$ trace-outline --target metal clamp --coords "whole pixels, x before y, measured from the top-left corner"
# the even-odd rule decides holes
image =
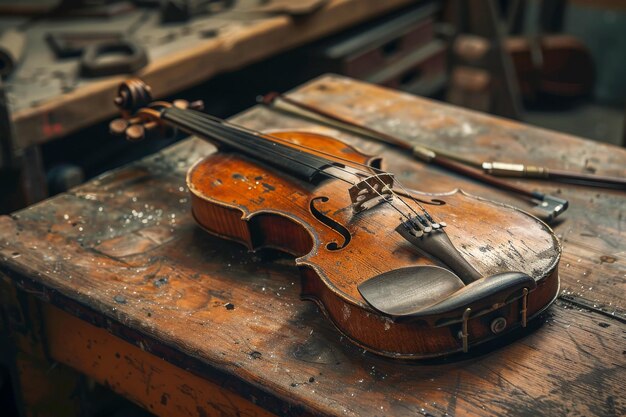
[[[115,41],[117,42],[96,44],[87,47],[81,60],[81,75],[89,77],[94,77],[128,73],[133,73],[147,65],[148,59],[145,49],[136,43],[128,40]],[[100,58],[108,54],[115,54],[115,58],[105,60]]]

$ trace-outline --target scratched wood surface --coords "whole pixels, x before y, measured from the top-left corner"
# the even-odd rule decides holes
[[[545,315],[526,331],[465,357],[434,362],[400,363],[362,352],[341,337],[312,304],[299,301],[298,274],[289,257],[270,252],[251,254],[239,245],[208,236],[195,225],[190,213],[184,174],[190,165],[214,148],[196,139],[189,139],[134,164],[106,174],[78,188],[0,220],[0,269],[21,287],[71,312],[81,306],[81,316],[172,362],[241,393],[245,397],[277,414],[363,415],[374,416],[403,415],[522,415],[620,416],[626,414],[626,395],[621,387],[626,376],[625,313],[626,241],[624,237],[626,197],[618,192],[549,183],[524,182],[527,186],[569,198],[571,207],[554,229],[563,241],[564,252],[561,264],[561,296]],[[292,93],[293,97],[346,114],[372,126],[417,141],[444,147],[481,159],[512,160],[626,176],[626,150],[502,120],[334,76],[317,79]],[[428,167],[392,151],[341,132],[258,107],[235,118],[246,125],[266,130],[303,129],[335,135],[373,153],[380,151],[387,160],[386,166],[407,186],[425,191],[442,192],[455,188],[525,207],[515,198],[432,167]]]

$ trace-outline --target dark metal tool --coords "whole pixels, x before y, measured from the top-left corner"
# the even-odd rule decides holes
[[[121,32],[51,32],[46,35],[46,39],[51,48],[59,58],[65,58],[80,57],[80,72],[82,76],[93,77],[133,73],[148,64],[148,58],[145,49],[137,43],[129,39],[125,33]]]
[[[187,21],[194,16],[205,14],[212,14],[221,12],[230,8],[234,5],[235,0],[163,0],[160,5],[161,23],[183,22]]]
[[[51,32],[46,35],[46,40],[58,58],[65,58],[80,57],[79,67],[81,76],[93,77],[133,73],[148,64],[148,56],[145,48],[133,40],[133,34],[150,18],[150,11],[145,11],[123,31],[99,31]],[[58,9],[54,14],[62,14],[64,10]]]
[[[436,164],[465,176],[482,182],[508,192],[532,204],[534,210],[537,215],[549,222],[553,220],[568,208],[569,201],[535,191],[530,191],[491,176],[478,169],[466,166],[451,159],[437,154],[431,150],[422,146],[416,146],[404,140],[359,124],[332,113],[323,110],[297,101],[277,93],[270,93],[258,99],[259,101],[276,109],[320,122],[354,133],[403,149],[422,161]]]
[[[242,10],[250,12],[281,14],[285,14],[296,17],[297,16],[306,16],[315,12],[325,6],[328,2],[328,0],[302,0],[298,1],[288,0],[258,0],[258,5]]]
[[[69,58],[82,56],[86,48],[97,43],[102,43],[119,42],[126,38],[125,34],[119,31],[111,32],[84,32],[51,32],[46,34],[46,40],[50,47],[58,58]]]
[[[133,73],[145,66],[148,62],[147,55],[145,49],[133,41],[127,40],[120,40],[107,43],[97,43],[86,48],[81,60],[81,75],[89,77],[107,76],[109,75]]]

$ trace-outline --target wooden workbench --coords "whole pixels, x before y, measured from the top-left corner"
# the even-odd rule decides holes
[[[119,84],[127,75],[91,78],[81,77],[78,73],[79,59],[56,59],[45,38],[49,32],[121,32],[146,49],[151,62],[136,75],[152,84],[160,97],[175,93],[199,84],[218,74],[234,70],[312,41],[410,4],[411,0],[332,0],[306,3],[322,4],[322,8],[312,7],[310,14],[289,16],[289,8],[298,9],[297,3],[287,7],[284,13],[262,13],[249,10],[258,10],[259,1],[241,0],[234,3],[235,7],[221,13],[196,17],[189,22],[160,24],[158,9],[142,9],[109,18],[58,18],[38,21],[29,25],[26,31],[27,47],[23,60],[6,84],[15,126],[16,148],[21,149],[46,142],[112,117],[117,111],[110,99]],[[0,31],[16,24],[15,19],[0,18]]]
[[[51,372],[49,362],[59,362],[88,375],[159,415],[266,415],[267,411],[279,415],[378,416],[401,415],[621,416],[626,414],[624,335],[625,331],[626,223],[624,193],[550,183],[523,182],[528,186],[570,199],[570,208],[553,227],[563,243],[560,299],[524,332],[509,336],[504,342],[455,358],[433,362],[401,363],[367,354],[349,343],[329,324],[312,303],[299,301],[299,277],[289,257],[270,253],[248,254],[242,247],[205,234],[192,221],[184,178],[188,166],[214,148],[196,139],[189,139],[146,159],[104,175],[65,194],[0,219],[0,264],[6,323],[18,348],[17,361],[21,382],[38,375],[45,381],[57,377],[71,380],[69,369],[59,364]],[[295,98],[349,115],[364,123],[420,143],[434,144],[479,159],[516,161],[626,176],[626,150],[479,114],[335,76],[325,76],[291,93]],[[328,133],[385,156],[387,166],[405,185],[425,191],[443,192],[460,187],[472,193],[524,206],[511,196],[414,161],[380,145],[257,106],[234,119],[256,129],[305,129]],[[62,396],[31,388],[21,395],[34,410],[50,409]]]

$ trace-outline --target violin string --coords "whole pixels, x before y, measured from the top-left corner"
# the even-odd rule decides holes
[[[264,140],[268,138],[274,139],[279,142],[287,145],[299,151],[303,149],[315,152],[328,157],[331,157],[340,161],[345,162],[353,163],[357,165],[361,165],[369,168],[369,166],[338,156],[332,154],[327,152],[300,144],[295,143],[283,138],[273,135],[270,133],[266,134],[259,131],[242,126],[211,115],[202,113],[202,116],[207,116],[205,117],[226,126],[251,134]],[[357,169],[361,173],[370,176],[372,172],[368,172],[362,169]],[[347,173],[354,174],[348,171],[347,171]]]
[[[371,134],[359,132],[349,128],[347,130],[344,125],[359,127],[338,117],[329,113],[319,110],[312,109],[295,102],[286,97],[279,94],[278,97],[289,104],[294,105],[300,110],[321,116],[321,119],[317,117],[310,117],[298,111],[292,113],[307,119],[311,119],[315,121],[321,120],[325,123],[333,127],[338,127],[343,130],[361,136],[369,137]],[[414,197],[410,193],[403,185],[401,182],[397,181],[398,185],[411,200],[427,215],[429,214],[419,201]],[[392,143],[401,147],[410,149],[412,147],[401,141],[399,141],[391,137],[386,137],[385,142]],[[268,105],[268,108],[276,110],[275,106]],[[381,172],[383,171],[373,167],[371,169]]]
[[[254,136],[264,140],[268,138],[274,139],[280,143],[290,145],[298,150],[304,149],[322,154],[348,163],[348,165],[371,178],[373,173],[357,167],[363,167],[381,173],[388,173],[380,169],[320,150],[300,144],[294,143],[286,139],[270,134],[265,134],[255,130],[223,120],[214,116],[203,113],[196,114],[201,117],[205,117],[219,124],[254,135]],[[409,213],[403,213],[391,203],[390,204],[394,209],[402,214],[412,224],[416,225],[410,212],[412,212],[423,225],[427,227],[427,221],[397,193],[393,189],[389,188],[390,193],[399,201],[409,209]],[[405,193],[405,195],[419,207],[428,221],[436,223],[426,210],[408,191],[399,181],[395,181]],[[370,183],[364,182],[368,187],[380,197],[384,198],[382,194],[374,187]],[[379,177],[374,175],[375,180],[383,187],[388,186]],[[335,168],[352,175],[358,176],[351,172],[336,165]]]
[[[202,113],[189,112],[185,112],[185,118],[187,118],[187,123],[193,124],[200,132],[203,126],[198,124],[206,121],[204,116],[209,116],[208,119],[217,119],[212,121],[221,122],[221,119]],[[365,184],[380,197],[407,220],[412,222],[411,215],[403,212],[393,204],[391,200],[386,198],[370,184],[366,182]],[[282,154],[270,149],[270,152],[275,152],[273,153],[313,169],[317,169],[315,167],[295,158]],[[346,179],[324,171],[324,174],[328,175],[334,178],[350,184],[355,185]],[[335,165],[334,167],[343,171],[351,175],[355,175],[355,174]],[[263,136],[255,135],[254,136],[267,141]],[[191,116],[195,120],[190,120],[187,116]],[[378,179],[384,187],[386,185],[379,179]],[[230,127],[238,130],[238,126]],[[206,124],[203,128],[207,129]],[[275,138],[280,140],[282,138]]]
[[[217,126],[210,126],[202,123],[207,122],[200,116],[187,113],[183,118],[184,118],[183,122],[187,123],[200,132],[204,129],[205,131]],[[257,150],[262,150],[270,152],[278,156],[283,157],[297,163],[317,171],[318,168],[294,157],[279,152],[274,149],[270,148],[262,148],[258,146],[254,145]],[[338,179],[349,184],[354,185],[354,184],[346,179],[331,173],[325,172],[324,173],[336,179]],[[209,134],[211,135],[215,135],[220,132],[210,131]],[[194,119],[189,119],[190,114]],[[178,118],[182,117],[179,114]]]
[[[371,173],[359,167],[364,167],[378,173],[388,174],[386,171],[355,161],[304,145],[291,142],[286,139],[270,134],[266,134],[246,127],[241,125],[230,122],[208,114],[202,113],[202,115],[214,121],[232,128],[247,132],[261,138],[266,137],[279,141],[282,143],[294,146],[297,149],[304,149],[318,153],[348,163],[351,167],[368,176],[371,176]],[[428,213],[425,209],[408,191],[397,179],[396,183],[406,194],[424,213],[428,215]],[[390,192],[411,211],[419,218],[420,215],[391,188]],[[379,184],[383,186],[387,186],[379,177],[375,177]],[[352,174],[352,173],[339,167],[335,167],[347,173]],[[382,196],[375,188],[370,186],[379,196]]]
[[[273,139],[285,144],[293,146],[300,149],[304,149],[318,153],[344,162],[364,175],[368,177],[372,177],[372,172],[368,172],[360,167],[364,167],[380,173],[387,174],[387,172],[377,168],[364,164],[314,148],[304,145],[295,143],[281,137],[276,136],[271,133],[267,134],[236,124],[218,118],[210,115],[206,115],[211,119],[227,126],[245,131],[261,138],[266,137]],[[389,188],[392,195],[401,202],[414,214],[419,217],[420,216],[413,207],[406,203],[393,189]],[[410,195],[403,185],[396,180],[396,183],[403,189],[410,199],[414,201],[424,212],[426,211],[421,204]],[[388,186],[377,176],[373,176],[378,183],[383,187]],[[366,182],[366,183],[378,196],[382,197],[382,194],[376,190],[373,186]],[[349,171],[339,167],[334,167],[348,173],[353,174]],[[410,219],[410,215],[405,217]]]
[[[333,157],[336,156],[322,151],[299,144],[296,144],[285,139],[271,135],[265,135],[260,132],[231,123],[219,118],[204,113],[188,110],[181,114],[192,117],[195,122],[195,127],[200,129],[204,126],[196,124],[198,123],[202,124],[210,120],[218,125],[224,125],[232,129],[254,135],[257,138],[273,142],[266,138],[269,137],[283,144],[293,145],[289,147],[302,153],[301,149],[306,149]],[[403,217],[413,224],[415,224],[410,213],[406,213],[396,207],[390,199],[386,198],[374,187],[365,180],[365,184]],[[283,154],[271,149],[263,148],[262,149],[301,164],[317,171],[317,168],[298,159]],[[391,194],[406,206],[421,220],[421,216],[392,189],[390,189]],[[350,163],[363,166],[384,173],[384,171],[340,157],[335,157]],[[333,167],[350,175],[353,175],[360,179],[356,174],[340,166],[332,165]],[[324,171],[325,174],[355,186],[346,179]],[[386,185],[379,177],[374,176],[379,183],[384,187]],[[159,105],[165,107],[172,107],[167,103],[160,102]],[[369,172],[359,169],[358,170],[372,177],[371,172]],[[428,217],[430,217],[416,200],[411,197],[422,209]],[[191,119],[185,116],[189,122],[194,123]],[[207,124],[203,128],[208,129]]]
[[[347,158],[332,154],[328,152],[314,148],[301,144],[293,143],[286,139],[274,135],[270,133],[265,133],[236,124],[211,115],[206,114],[207,117],[222,124],[236,129],[241,130],[259,137],[268,137],[292,146],[297,149],[303,149],[321,154],[341,161],[350,163],[353,168],[361,167],[377,171],[379,173],[387,173],[387,172],[371,166],[351,160]],[[358,168],[358,171],[370,177],[371,173],[362,168]]]
[[[302,161],[292,157],[286,156],[288,155],[281,154],[275,151],[270,151],[275,154],[290,160],[298,163],[312,169],[316,170],[317,168],[314,166]],[[198,129],[200,131],[207,126],[198,125],[196,121],[191,120],[187,119],[182,122],[187,123],[190,127]],[[352,183],[344,178],[338,176],[331,173],[325,172],[325,174],[331,177],[336,179],[347,183],[352,185]],[[184,127],[183,125],[179,127]],[[196,132],[191,132],[194,133]]]

